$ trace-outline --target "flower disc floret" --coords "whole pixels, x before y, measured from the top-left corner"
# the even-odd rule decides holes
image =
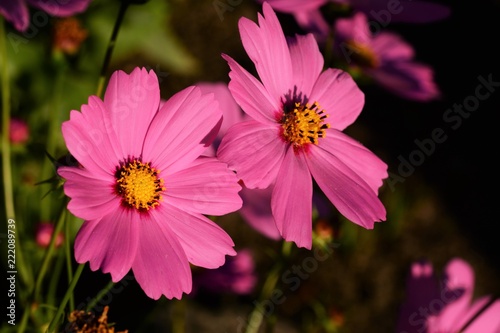
[[[318,144],[318,138],[325,137],[325,130],[331,126],[323,121],[329,116],[320,107],[318,103],[314,102],[312,105],[308,103],[304,104],[296,102],[292,111],[285,112],[285,113],[281,120],[283,130],[282,134],[285,140],[297,147],[299,147],[309,143]]]
[[[122,198],[122,203],[126,206],[142,211],[148,211],[149,209],[157,207],[162,199],[161,193],[165,190],[163,179],[158,177],[158,170],[150,166],[150,163],[144,163],[136,159],[126,163],[119,168],[115,174],[116,180],[116,191]]]

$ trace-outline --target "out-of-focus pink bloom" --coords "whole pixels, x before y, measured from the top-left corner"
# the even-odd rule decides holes
[[[386,0],[310,0],[306,1],[302,0],[267,0],[268,3],[277,11],[293,15],[300,27],[306,31],[313,33],[319,42],[324,42],[329,34],[332,22],[328,21],[320,10],[321,7],[332,3],[345,6],[355,11],[364,13],[368,16],[371,23],[379,29],[387,27],[391,23],[403,22],[408,23],[429,23],[447,18],[450,14],[450,7],[441,4],[426,1],[408,0],[400,0],[396,1]],[[261,3],[265,0],[257,0]]]
[[[243,185],[240,195],[243,200],[242,208],[238,211],[247,223],[266,237],[277,240],[281,238],[280,234],[276,226],[271,210],[271,198],[272,188],[262,189],[249,189]],[[209,156],[214,156],[222,138],[230,127],[249,118],[241,109],[232,96],[226,83],[220,82],[201,82],[196,84],[203,93],[214,93],[215,98],[218,102],[223,113],[223,120],[218,134],[212,145],[208,148],[205,154]]]
[[[335,51],[339,57],[343,58],[351,68],[358,68],[385,89],[403,98],[420,101],[430,101],[440,97],[440,92],[434,80],[434,72],[432,67],[415,61],[414,56],[414,49],[397,34],[383,31],[377,34],[372,34],[369,27],[369,23],[365,14],[359,12],[352,17],[337,20],[335,27],[336,35]]]
[[[472,268],[465,260],[458,258],[453,258],[446,266],[442,277],[439,281],[433,270],[432,265],[426,261],[413,263],[407,283],[406,300],[402,305],[396,333],[496,333],[500,332],[500,301],[492,299],[491,296],[484,296],[474,299],[474,273]]]
[[[257,282],[257,278],[254,260],[251,251],[247,249],[239,250],[236,256],[230,257],[228,259],[224,265],[216,269],[210,270],[204,270],[195,277],[194,288],[204,289],[216,293],[233,293],[243,295],[252,293]]]
[[[48,247],[55,229],[53,223],[43,222],[37,225],[35,234],[36,238],[36,244],[44,248]],[[62,233],[60,233],[56,236],[55,245],[57,247],[61,246],[62,242],[63,242],[64,238]]]
[[[258,15],[259,25],[245,18],[240,19],[239,28],[244,48],[255,65],[261,81],[253,76],[228,55],[222,55],[231,68],[229,88],[234,98],[252,120],[241,122],[231,127],[224,136],[216,155],[235,171],[246,187],[264,189],[274,184],[271,201],[271,209],[279,231],[286,240],[293,241],[300,247],[312,248],[312,210],[313,178],[338,211],[351,221],[368,229],[373,228],[375,222],[385,220],[386,211],[378,196],[378,190],[387,176],[387,165],[360,143],[341,132],[359,116],[364,104],[364,95],[349,74],[337,69],[323,70],[323,59],[313,35],[297,36],[287,42],[275,13],[268,3],[263,3],[264,16]]]
[[[75,256],[78,263],[90,262],[90,269],[110,273],[114,282],[120,281],[132,268],[136,280],[149,297],[157,299],[164,295],[168,298],[178,298],[191,291],[192,278],[189,264],[207,268],[217,268],[224,264],[226,255],[235,255],[234,244],[228,234],[205,215],[223,215],[238,210],[242,204],[238,193],[241,189],[235,174],[223,163],[212,157],[200,157],[215,137],[212,133],[215,127],[220,125],[222,113],[212,94],[202,94],[199,88],[193,86],[180,91],[164,102],[160,108],[160,93],[158,79],[154,72],[136,68],[130,74],[120,71],[113,72],[102,101],[98,96],[90,96],[87,104],[82,106],[81,111],[70,112],[70,120],[63,123],[62,132],[69,152],[79,163],[80,167],[60,167],[57,172],[65,180],[64,193],[71,198],[67,208],[84,222],[75,239]]]
[[[16,118],[12,118],[10,121],[9,136],[10,142],[14,144],[22,144],[26,142],[29,138],[29,128],[26,122],[23,120]]]
[[[27,30],[30,24],[29,5],[45,12],[52,16],[59,17],[66,17],[83,12],[87,9],[91,1],[92,0],[75,0],[53,1],[31,0],[0,0],[0,14],[5,17],[6,20],[11,22],[17,30],[23,32]]]

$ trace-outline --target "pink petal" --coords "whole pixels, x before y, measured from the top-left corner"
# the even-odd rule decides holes
[[[285,240],[295,242],[297,246],[311,249],[312,243],[312,179],[305,160],[302,153],[295,153],[294,149],[290,147],[287,151],[280,169],[272,195],[271,205],[273,214],[278,229]]]
[[[318,147],[327,151],[338,158],[348,167],[364,180],[368,184],[376,195],[379,189],[383,184],[383,179],[388,178],[388,166],[373,153],[357,141],[351,138],[345,134],[336,130],[328,129],[324,138],[319,140]]]
[[[71,213],[80,218],[85,220],[98,219],[119,208],[121,200],[114,192],[115,179],[111,176],[104,178],[98,178],[93,174],[84,169],[73,167],[59,167],[58,174],[65,179],[63,187],[66,195],[71,199],[67,207]]]
[[[214,158],[199,158],[184,169],[173,174],[164,177],[166,190],[164,200],[170,204],[183,210],[191,212],[212,215],[223,215],[237,210],[242,206],[242,201],[238,193],[241,189],[235,173],[229,170],[226,164]]]
[[[361,12],[357,12],[351,17],[338,19],[335,24],[335,29],[336,37],[340,39],[343,42],[350,41],[354,41],[361,44],[365,45],[369,45],[371,43],[372,35],[367,18],[365,14]]]
[[[217,153],[217,157],[222,161],[228,164],[229,168],[236,171],[238,178],[243,180],[245,184],[248,188],[267,188],[275,179],[284,156],[287,144],[279,137],[279,130],[277,126],[266,125],[253,121],[248,121],[239,123],[230,128],[222,140]]]
[[[280,96],[275,96],[271,97],[269,93],[258,80],[244,69],[230,57],[226,55],[221,55],[228,63],[231,70],[229,74],[231,80],[228,86],[233,97],[247,115],[260,122],[265,123],[276,123],[275,114],[280,108]]]
[[[25,0],[32,6],[41,9],[45,11],[51,15],[61,17],[69,16],[80,13],[86,10],[92,0],[74,0],[54,1],[32,0]]]
[[[310,10],[317,9],[326,4],[329,0],[310,0],[306,1],[302,0],[265,0],[268,4],[272,6],[275,10],[287,13],[292,13]],[[264,2],[264,0],[259,0],[260,3]]]
[[[160,209],[153,211],[158,221],[163,221],[162,228],[166,229],[165,224],[175,234],[187,257],[190,263],[197,266],[208,268],[216,268],[222,266],[225,261],[225,255],[237,255],[233,248],[234,244],[228,234],[220,227],[205,216],[184,211],[167,203]]]
[[[78,233],[75,240],[75,257],[77,262],[82,263],[90,261],[90,268],[94,271],[100,269],[105,273],[110,273],[114,282],[121,280],[129,271],[136,255],[139,239],[139,231],[143,226],[143,222],[137,212],[127,209],[120,208],[100,219],[85,221]]]
[[[331,68],[326,70],[321,74],[316,83],[311,94],[311,101],[316,101],[329,117],[325,120],[333,128],[341,131],[354,122],[361,112],[364,105],[364,94],[359,88],[356,83],[349,74],[340,70]]]
[[[81,107],[81,112],[73,111],[70,114],[70,120],[62,123],[62,133],[69,151],[81,165],[90,171],[97,173],[109,175],[113,175],[120,161],[127,157],[123,155],[118,138],[112,128],[110,123],[109,114],[102,101],[95,96],[91,96],[88,100],[88,104]]]
[[[143,159],[147,161],[154,161],[157,167],[165,174],[170,174],[182,169],[202,154],[211,143],[205,140],[215,126],[220,125],[222,113],[212,94],[202,95],[199,88],[192,86],[177,93],[166,101],[152,122],[144,144]]]
[[[312,89],[322,70],[324,64],[323,57],[319,50],[318,45],[312,34],[306,35],[298,35],[294,38],[289,40],[290,53],[292,62],[293,74],[293,82],[298,91],[302,92],[306,97],[310,96]]]
[[[111,77],[104,96],[104,103],[111,119],[112,128],[115,132],[120,141],[123,153],[131,157],[139,157],[142,152],[143,142],[151,122],[159,107],[160,95],[158,80],[154,71],[148,71],[137,67],[129,74],[119,70],[114,72]]]
[[[412,46],[408,43],[400,36],[394,33],[388,32],[382,32],[374,36],[370,46],[373,52],[379,57],[382,62],[400,60],[404,59],[408,60],[413,58],[415,54]]]
[[[349,220],[365,228],[370,229],[374,228],[374,222],[384,221],[386,217],[386,210],[373,190],[361,177],[336,156],[325,150],[313,145],[309,151],[307,162],[310,170],[314,178],[321,189],[338,210],[343,215]]]
[[[412,61],[396,61],[385,64],[381,67],[367,72],[367,74],[372,76],[377,83],[389,91],[399,96],[407,99],[425,102],[437,99],[442,95],[434,79],[434,72],[432,67],[428,65],[419,63]]]
[[[256,230],[270,239],[277,240],[281,239],[281,235],[277,228],[271,209],[271,200],[272,192],[274,187],[272,185],[265,189],[248,189],[247,187],[243,187],[240,193],[243,200],[243,205],[239,212],[245,221]]]
[[[320,43],[324,43],[328,37],[330,32],[330,25],[325,19],[322,12],[318,9],[312,9],[308,11],[296,11],[294,14],[295,19],[299,25],[304,30],[312,33],[317,41]]]
[[[192,278],[188,260],[177,237],[169,227],[170,221],[163,220],[157,211],[164,207],[159,207],[151,212],[149,215],[144,215],[140,222],[140,228],[138,228],[138,237],[140,240],[137,250],[137,254],[134,259],[132,267],[135,278],[148,297],[157,300],[163,295],[170,299],[174,298],[181,299],[183,293],[190,293],[192,286]]]
[[[500,332],[500,301],[497,300],[488,306],[463,332],[466,333],[496,333]]]
[[[29,10],[24,0],[0,0],[0,15],[4,17],[8,21],[12,23],[17,30],[23,32],[27,30],[29,26],[30,21]]]
[[[283,31],[277,17],[272,8],[268,3],[263,3],[263,10],[264,16],[258,13],[258,21],[260,26],[246,18],[241,18],[239,22],[239,27],[242,43],[248,55],[255,65],[256,69],[261,80],[271,96],[283,96],[290,89],[292,81],[292,65],[288,48]]]

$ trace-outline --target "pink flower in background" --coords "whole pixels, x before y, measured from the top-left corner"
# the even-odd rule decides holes
[[[200,288],[217,293],[233,293],[241,295],[250,294],[254,289],[257,282],[257,275],[255,269],[255,263],[251,251],[247,249],[239,250],[236,256],[230,257],[228,259],[224,265],[217,269],[209,270],[205,270],[196,276],[195,284],[194,288]]]
[[[357,13],[351,18],[338,19],[335,26],[336,36],[336,45],[335,50],[338,56],[344,59],[351,68],[358,68],[365,74],[373,79],[376,83],[395,94],[403,98],[420,101],[430,101],[440,97],[440,92],[434,80],[433,67],[414,61],[414,49],[397,34],[383,31],[374,35],[370,31],[369,23],[365,14]]]
[[[9,133],[9,138],[11,143],[16,144],[22,144],[27,142],[29,138],[29,128],[26,122],[23,120],[16,118],[11,118],[10,122]]]
[[[426,261],[413,263],[407,285],[407,298],[400,310],[399,320],[396,333],[455,333],[459,332],[468,333],[500,333],[500,300],[495,300],[489,296],[484,296],[474,299],[474,273],[472,268],[465,260],[458,258],[454,258],[448,262],[444,270],[444,274],[439,281],[434,271],[431,264]]]
[[[42,222],[37,225],[35,235],[37,245],[38,245],[44,248],[48,247],[55,229],[53,224],[48,222]],[[63,233],[59,233],[56,237],[55,246],[57,247],[61,246],[64,239]]]
[[[85,11],[92,0],[66,0],[62,1],[26,0],[0,0],[0,14],[5,17],[6,20],[11,22],[17,30],[22,32],[28,29],[30,22],[29,6],[42,10],[52,16],[59,17],[65,17],[77,14]]]
[[[352,10],[365,13],[373,24],[380,29],[385,27],[391,23],[403,22],[408,23],[429,23],[447,18],[450,14],[450,8],[442,4],[425,1],[405,0],[398,1],[382,0],[310,0],[306,1],[302,0],[267,0],[268,3],[277,11],[293,15],[300,27],[306,31],[314,34],[318,41],[322,43],[326,41],[331,29],[331,24],[324,15],[321,10],[322,7],[330,4],[340,5]],[[263,0],[258,0],[261,4]]]
[[[242,200],[237,193],[241,188],[235,175],[225,164],[212,157],[199,157],[215,137],[211,134],[223,116],[212,94],[202,94],[199,88],[189,87],[172,96],[159,107],[160,97],[158,78],[154,72],[136,68],[130,75],[118,70],[111,76],[103,101],[94,95],[90,97],[87,105],[82,106],[81,111],[71,111],[70,120],[63,123],[62,132],[69,151],[82,167],[59,167],[58,174],[65,179],[64,193],[71,198],[67,208],[84,222],[75,239],[75,256],[78,263],[90,262],[90,269],[110,273],[114,282],[120,281],[131,268],[138,283],[149,297],[157,300],[162,294],[169,298],[181,298],[183,292],[188,294],[193,286],[189,263],[206,268],[217,268],[224,264],[226,255],[236,255],[231,238],[217,225],[202,214],[221,215],[240,209]]]
[[[243,204],[239,212],[245,221],[256,230],[265,236],[272,239],[277,240],[282,238],[276,226],[271,210],[271,198],[272,188],[262,189],[249,189],[243,185],[240,195],[243,200]],[[201,82],[197,84],[203,93],[214,93],[215,98],[218,102],[223,113],[223,121],[217,136],[212,144],[205,153],[209,156],[214,156],[222,138],[231,126],[243,121],[249,119],[241,109],[232,96],[226,84],[222,82]]]
[[[313,178],[327,197],[346,218],[368,229],[373,228],[375,222],[384,220],[386,216],[385,208],[378,198],[378,190],[387,176],[387,165],[357,141],[341,132],[358,117],[364,104],[364,95],[347,73],[337,69],[323,70],[323,58],[311,33],[305,36],[297,35],[288,45],[276,15],[268,3],[263,3],[264,16],[258,15],[259,26],[246,18],[239,19],[239,28],[244,48],[255,65],[261,81],[259,81],[229,56],[222,55],[231,67],[229,88],[236,101],[252,119],[232,126],[223,138],[217,153],[218,157],[232,168],[248,188],[264,189],[274,184],[271,201],[271,209],[279,231],[286,240],[293,241],[300,247],[312,248],[312,208]]]

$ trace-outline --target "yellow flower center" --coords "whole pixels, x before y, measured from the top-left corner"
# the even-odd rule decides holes
[[[325,130],[331,126],[323,120],[329,116],[323,112],[325,110],[321,110],[319,104],[315,101],[311,106],[308,102],[306,105],[297,102],[292,110],[285,113],[281,121],[282,130],[283,137],[297,148],[309,143],[318,144],[318,138],[325,137]]]
[[[378,57],[374,53],[371,48],[361,43],[352,40],[347,42],[347,46],[350,51],[352,51],[352,54],[350,54],[351,59],[358,65],[362,67],[371,68],[377,68],[380,64]]]
[[[159,171],[151,167],[149,163],[143,163],[135,158],[133,161],[128,162],[120,167],[115,174],[116,180],[116,191],[122,198],[123,205],[142,211],[146,211],[159,205],[162,198],[161,194],[165,189],[163,179],[159,178],[158,175]]]

